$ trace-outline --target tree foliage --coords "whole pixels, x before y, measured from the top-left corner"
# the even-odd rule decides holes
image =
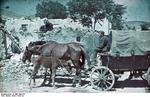
[[[94,19],[94,23],[95,25],[97,21],[100,20],[104,19],[106,17],[109,21],[110,22],[112,23],[112,28],[115,29],[121,29],[122,27],[122,16],[125,12],[126,7],[125,7],[122,5],[116,4],[112,1],[114,0],[70,0],[72,1],[68,2],[68,9],[70,13],[71,18],[75,20],[78,19],[82,20],[81,21],[85,20],[85,15],[88,21],[89,21],[89,18],[92,21],[92,17]],[[84,25],[86,22],[86,21],[84,22],[80,22]],[[92,22],[88,22],[88,23],[92,23]],[[91,25],[93,24],[88,24]]]
[[[39,4],[36,6],[36,12],[35,16],[38,17],[43,18],[47,17],[49,19],[63,19],[67,17],[66,8],[66,7],[58,2],[54,2],[49,0],[47,1],[43,1]]]

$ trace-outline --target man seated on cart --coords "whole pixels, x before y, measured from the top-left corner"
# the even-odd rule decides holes
[[[97,57],[97,53],[105,53],[109,52],[110,48],[110,38],[107,36],[106,36],[104,31],[98,31],[99,35],[99,45],[95,50],[94,55],[94,59],[98,58]],[[94,60],[95,62],[97,61],[95,60]]]

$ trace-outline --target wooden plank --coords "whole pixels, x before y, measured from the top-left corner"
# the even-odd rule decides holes
[[[150,60],[149,56],[140,55],[136,55],[134,56],[129,56],[121,57],[117,57],[109,56],[109,59],[106,57],[108,56],[102,56],[102,65],[105,66],[106,66],[112,70],[118,70],[122,71],[121,70],[125,71],[140,70],[145,71],[149,68],[147,67],[150,67],[150,63],[149,60]],[[109,63],[108,63],[108,59],[109,61]],[[108,66],[106,65],[108,64]]]

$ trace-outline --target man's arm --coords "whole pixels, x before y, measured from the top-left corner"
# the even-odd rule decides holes
[[[99,41],[99,47],[97,48],[102,49],[104,48],[104,46],[105,40],[103,36]]]
[[[97,52],[102,52],[103,51],[105,39],[104,38],[100,38],[102,39],[99,39],[99,46],[94,50]]]

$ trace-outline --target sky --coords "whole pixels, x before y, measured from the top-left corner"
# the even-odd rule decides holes
[[[127,13],[124,15],[125,19],[126,17],[128,21],[149,21],[150,23],[150,0],[114,0],[116,3],[124,5],[128,8],[126,9]]]
[[[126,6],[127,6],[127,11],[126,9],[127,13],[124,16],[124,18],[128,18],[125,20],[130,21],[149,21],[150,23],[150,0],[114,0],[115,3],[122,4]],[[17,16],[34,16],[34,15],[36,12],[35,8],[38,3],[42,1],[43,0],[1,0],[0,2],[1,6],[0,8],[2,13],[4,11],[6,13],[19,15]],[[51,0],[54,1],[58,1],[63,4],[66,5],[67,2],[71,0]],[[9,6],[9,8],[6,7]]]

